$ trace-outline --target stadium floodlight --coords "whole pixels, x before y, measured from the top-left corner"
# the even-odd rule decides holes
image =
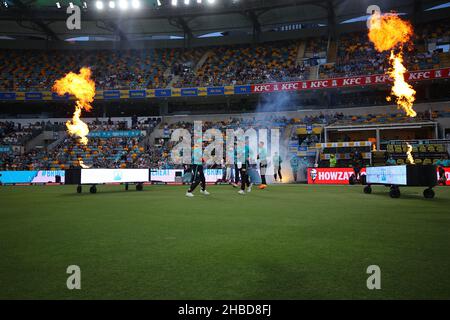
[[[104,6],[103,2],[99,0],[97,1],[96,2],[96,8],[99,10],[103,10]]]
[[[56,6],[59,10],[61,7],[61,6],[59,2],[56,2]],[[6,2],[5,1],[5,3],[6,3]]]
[[[127,0],[120,0],[119,2],[119,6],[121,10],[127,10],[129,5]]]
[[[202,2],[202,0],[197,0],[196,2],[199,4],[203,3]]]
[[[208,0],[206,1],[210,4],[214,4],[215,2],[215,0]]]
[[[190,3],[190,0],[184,0],[184,4],[187,5],[191,4]]]
[[[157,0],[157,5],[160,6],[162,5],[160,0]]]
[[[115,9],[116,5],[114,1],[109,1],[109,8],[114,9]]]
[[[171,2],[172,6],[177,6],[178,2],[177,0],[172,0]]]
[[[140,7],[140,1],[138,0],[132,0],[131,4],[134,10],[135,9],[139,9]]]
[[[87,9],[87,2],[83,2],[83,8],[86,9]]]

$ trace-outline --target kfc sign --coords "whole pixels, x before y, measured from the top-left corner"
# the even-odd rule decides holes
[[[355,173],[352,168],[308,168],[308,184],[349,184],[349,180],[351,176]],[[362,174],[365,174],[365,170],[364,167],[361,171]]]
[[[320,89],[352,87],[357,86],[374,85],[387,84],[393,81],[388,75],[366,75],[362,76],[345,77],[322,80],[313,80],[279,83],[257,84],[251,86],[253,93],[263,93],[270,92],[289,91],[312,90]],[[418,81],[438,79],[449,78],[450,76],[450,68],[446,68],[442,69],[407,72],[405,77],[407,81]]]

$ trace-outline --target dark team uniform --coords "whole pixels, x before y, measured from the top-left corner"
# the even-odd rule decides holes
[[[250,155],[249,147],[246,145],[244,148],[244,150],[240,150],[241,152],[243,151],[244,152],[245,162],[244,162],[239,170],[241,178],[241,190],[245,191],[246,187],[250,187],[250,181],[248,172],[249,166],[249,153]]]
[[[198,185],[201,184],[201,188],[204,192],[206,188],[206,180],[205,178],[203,164],[195,164],[193,165],[192,166],[192,181],[191,186],[188,192],[191,193],[195,190]]]
[[[201,190],[204,191],[206,190],[206,181],[204,173],[204,167],[205,161],[203,157],[202,156],[202,149],[198,148],[196,148],[193,152],[193,163],[195,163],[191,166],[192,174],[192,179],[190,188],[187,193],[192,193],[196,188],[200,183],[201,185]]]

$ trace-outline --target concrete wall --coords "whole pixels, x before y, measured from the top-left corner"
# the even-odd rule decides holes
[[[173,123],[181,121],[189,122],[198,121],[217,121],[226,120],[234,117],[264,119],[270,116],[293,118],[302,118],[306,116],[313,116],[321,113],[325,115],[329,114],[342,113],[345,115],[359,115],[370,114],[395,113],[400,112],[393,106],[375,106],[373,107],[339,108],[335,109],[300,109],[296,111],[261,113],[249,113],[198,115],[185,115],[167,116],[163,117],[162,123]],[[415,105],[414,108],[416,111],[439,110],[448,110],[450,107],[450,101],[446,102],[424,103]],[[33,118],[29,119],[0,119],[0,121],[9,121],[23,124],[35,123],[40,121],[61,122],[67,122],[68,118]],[[116,121],[125,121],[131,126],[131,117],[112,117],[111,120]],[[443,118],[438,121],[446,127],[450,127],[450,118]],[[88,123],[92,122],[97,119],[87,117],[82,120]],[[154,118],[154,116],[138,116],[139,121],[149,118]],[[106,121],[110,118],[97,118],[101,121]]]

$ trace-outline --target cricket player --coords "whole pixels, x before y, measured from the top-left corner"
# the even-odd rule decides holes
[[[266,179],[266,172],[268,164],[267,161],[267,151],[264,145],[264,141],[260,141],[258,151],[258,159],[260,163],[260,168],[261,184],[259,188],[262,189],[266,188],[267,184]]]
[[[276,151],[273,157],[274,175],[274,178],[276,182],[277,180],[277,174],[281,183],[282,180],[281,169],[281,167],[282,159],[278,153]]]
[[[238,193],[244,196],[246,189],[249,194],[252,190],[252,185],[250,182],[248,172],[249,167],[250,163],[249,158],[250,160],[250,150],[248,145],[244,142],[238,144],[237,151],[238,159],[237,166],[239,169],[240,174],[241,178],[241,189]],[[243,152],[244,158],[244,162],[240,162],[239,155],[241,155]]]
[[[187,197],[194,197],[193,193],[199,184],[201,184],[201,188],[200,193],[204,195],[211,195],[206,189],[206,181],[204,173],[204,163],[205,161],[202,155],[202,148],[195,148],[193,153],[194,159],[192,167],[192,180],[191,185],[189,189],[186,194]]]

